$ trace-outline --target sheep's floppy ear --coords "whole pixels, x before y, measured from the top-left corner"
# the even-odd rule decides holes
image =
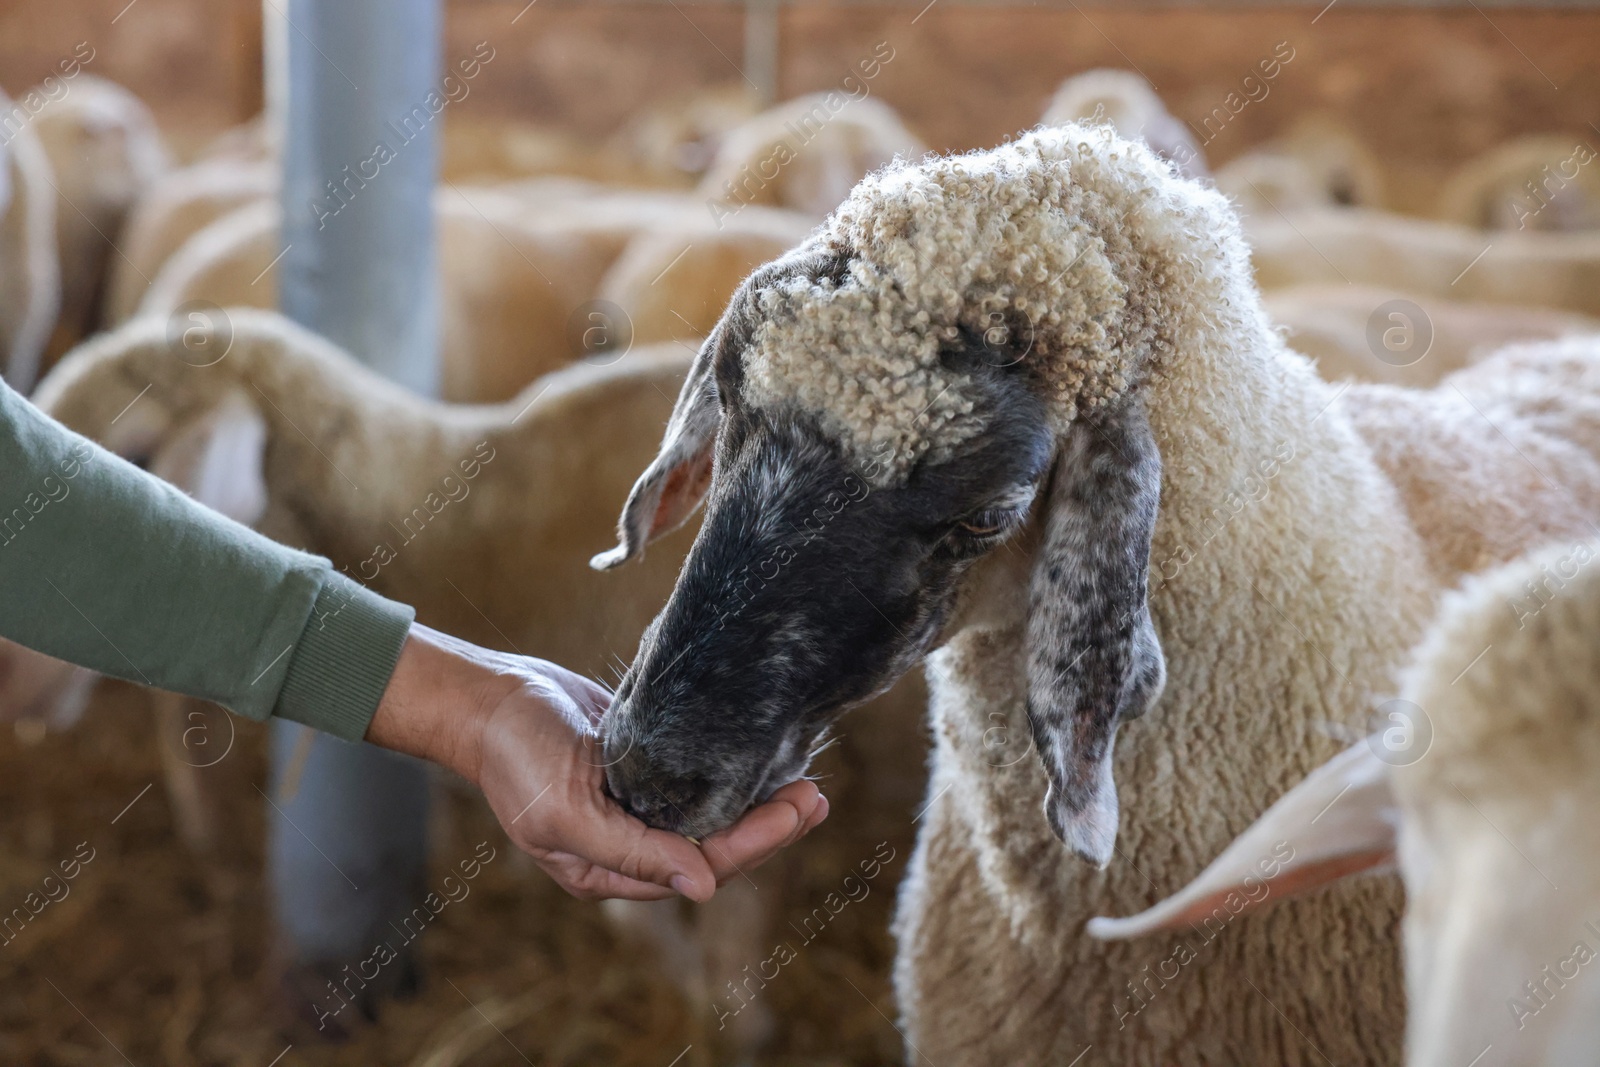
[[[1398,815],[1385,764],[1378,759],[1370,742],[1361,742],[1329,761],[1284,795],[1186,887],[1143,913],[1122,919],[1096,918],[1089,921],[1086,932],[1099,939],[1123,939],[1190,925],[1220,911],[1231,917],[1271,900],[1307,893],[1351,875],[1385,869],[1393,863]]]
[[[705,341],[692,364],[666,428],[661,450],[632,487],[618,524],[619,546],[591,558],[590,566],[598,570],[610,569],[641,555],[648,544],[682,525],[699,506],[710,484],[713,461],[713,447],[720,420],[720,408],[713,369],[722,331],[720,326]]]
[[[1054,832],[1080,856],[1103,868],[1111,859],[1117,830],[1118,806],[1112,774],[1113,741],[1120,723],[1143,713],[1159,697],[1165,682],[1165,660],[1147,608],[1147,569],[1160,492],[1161,462],[1142,404],[1132,400],[1113,412],[1080,418],[1063,439],[1047,493],[1045,529],[1031,575],[1028,632],[1028,719],[1049,779],[1045,813]]]
[[[222,402],[164,439],[150,457],[149,470],[211,508],[242,524],[251,525],[260,520],[268,504],[264,473],[264,456],[268,427],[257,407],[239,391],[232,391]]]

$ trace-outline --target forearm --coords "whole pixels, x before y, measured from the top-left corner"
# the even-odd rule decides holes
[[[325,560],[281,546],[203,507],[182,493],[57,425],[6,387],[0,390],[0,635],[36,650],[118,677],[215,701],[241,714],[262,720],[274,712],[349,737],[361,737],[398,656],[412,613],[336,574]]]

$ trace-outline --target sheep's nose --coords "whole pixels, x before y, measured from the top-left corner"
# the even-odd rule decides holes
[[[709,782],[696,775],[679,776],[663,772],[637,751],[624,757],[606,769],[607,792],[631,815],[654,828],[697,837],[695,813],[701,809],[708,793]]]
[[[683,817],[672,802],[662,795],[648,792],[636,792],[629,795],[621,801],[624,808],[634,817],[652,827],[673,832],[682,832]]]

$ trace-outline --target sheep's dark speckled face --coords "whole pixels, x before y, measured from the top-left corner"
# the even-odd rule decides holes
[[[918,466],[904,485],[877,489],[805,411],[754,409],[740,400],[738,342],[716,368],[722,416],[705,519],[669,603],[647,632],[605,724],[609,788],[627,808],[652,825],[698,836],[726,826],[773,790],[803,774],[813,751],[836,716],[887,688],[927,652],[947,617],[958,581],[970,565],[1022,526],[1052,457],[1053,443],[1042,406],[1015,377],[966,351],[949,352],[950,367],[968,375],[982,407],[1005,415],[946,462]]]

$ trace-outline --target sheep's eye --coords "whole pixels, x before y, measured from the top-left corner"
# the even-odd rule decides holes
[[[1012,526],[1017,516],[1014,510],[1002,508],[990,508],[967,517],[957,523],[957,529],[970,536],[980,538],[994,537],[1004,532]]]

